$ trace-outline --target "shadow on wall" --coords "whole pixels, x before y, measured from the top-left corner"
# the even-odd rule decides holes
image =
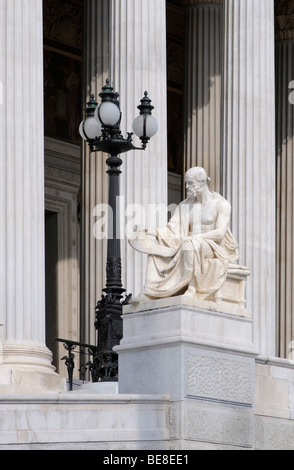
[[[293,307],[294,301],[291,287],[293,282],[292,266],[293,262],[292,250],[294,223],[292,214],[294,205],[293,195],[294,125],[294,0],[275,0],[275,32],[276,42],[275,46],[276,64],[276,145],[277,171],[277,338],[277,350],[280,357],[286,358],[292,356],[293,336]]]
[[[275,34],[276,42],[275,46],[276,66],[276,136],[277,154],[278,160],[285,152],[285,145],[290,142],[294,134],[294,62],[293,58],[294,46],[294,0],[275,0]]]
[[[57,301],[58,290],[57,281],[58,247],[58,214],[50,211],[46,211],[45,216],[45,275],[46,281],[45,285],[46,307],[46,344],[47,346],[53,354],[54,365],[59,369],[58,350],[57,345],[54,338],[58,336]]]
[[[212,97],[212,91],[217,78],[221,76],[222,66],[223,6],[219,6],[201,5],[196,8],[188,9],[185,14],[186,46],[185,68],[186,72],[186,87],[192,102],[194,110],[204,108],[211,102]]]
[[[185,170],[195,165],[203,167],[211,178],[213,190],[220,191],[220,187],[221,131],[222,99],[222,72],[223,50],[223,5],[209,4],[200,4],[186,10],[185,28],[186,32],[186,44],[184,102],[184,144],[186,161]]]

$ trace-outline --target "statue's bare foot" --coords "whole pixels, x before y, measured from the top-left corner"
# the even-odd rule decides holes
[[[184,294],[184,296],[192,298],[196,298],[196,291],[194,289],[190,289],[190,287]]]
[[[190,284],[188,288],[184,294],[187,297],[192,297],[190,298],[195,299],[197,292],[196,287],[193,285],[194,283],[192,285]]]
[[[192,280],[188,287],[188,288],[184,294],[184,296],[187,296],[191,298],[195,298],[197,294],[197,290],[196,285],[194,280]]]
[[[191,289],[189,288],[184,294],[184,296],[195,299],[196,300],[205,300],[205,301],[209,300],[207,294],[200,294],[195,291],[197,290]]]

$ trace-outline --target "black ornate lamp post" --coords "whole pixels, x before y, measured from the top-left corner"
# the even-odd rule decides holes
[[[121,251],[119,234],[117,229],[118,211],[117,203],[119,194],[119,176],[121,172],[120,167],[122,163],[120,155],[131,150],[145,150],[148,142],[157,131],[158,126],[156,120],[150,115],[154,108],[146,91],[139,106],[140,114],[133,123],[133,131],[141,139],[142,147],[134,147],[132,140],[133,133],[128,133],[126,139],[122,136],[120,128],[121,114],[118,98],[118,93],[114,92],[108,79],[106,83],[99,95],[102,103],[98,106],[93,94],[87,104],[85,120],[80,124],[80,133],[83,139],[87,141],[91,152],[105,152],[110,155],[106,162],[109,168],[107,172],[109,176],[109,204],[113,218],[112,224],[113,232],[107,241],[106,286],[103,290],[103,294],[96,307],[96,319],[95,326],[98,331],[98,353],[97,360],[99,364],[99,370],[100,378],[104,380],[116,380],[118,373],[118,365],[117,354],[112,350],[114,346],[118,345],[122,337],[122,306],[130,301],[131,294],[127,295],[123,301],[124,288],[122,284],[121,271]]]

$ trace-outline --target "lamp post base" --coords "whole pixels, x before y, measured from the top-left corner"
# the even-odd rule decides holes
[[[97,380],[110,381],[118,381],[118,355],[114,352],[113,348],[119,345],[123,335],[122,313],[123,305],[127,305],[131,297],[131,294],[127,296],[124,301],[121,301],[122,296],[108,293],[97,303],[96,312],[96,319],[95,326],[98,331],[98,351],[96,359],[97,369]],[[125,292],[122,288],[121,292]]]

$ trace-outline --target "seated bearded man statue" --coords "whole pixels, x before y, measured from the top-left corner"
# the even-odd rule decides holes
[[[229,228],[231,213],[231,204],[219,194],[210,190],[206,173],[203,168],[195,167],[187,171],[185,178],[187,193],[187,199],[180,204],[166,227],[158,228],[134,227],[134,236],[128,241],[135,250],[148,254],[146,281],[142,294],[135,298],[132,302],[154,299],[166,298],[178,295],[184,295],[203,300],[212,300],[215,293],[221,288],[227,277],[228,268],[229,264],[236,264],[238,260],[238,245]]]

